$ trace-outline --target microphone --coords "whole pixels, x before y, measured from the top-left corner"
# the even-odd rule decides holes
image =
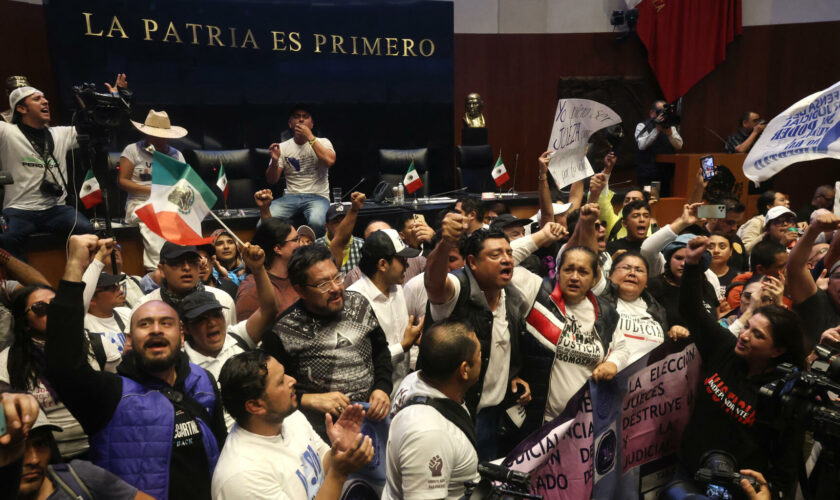
[[[513,179],[513,185],[508,191],[508,193],[517,194],[515,190],[515,186],[516,176],[518,169],[518,161],[519,153],[516,153],[515,158],[514,174]]]
[[[350,194],[362,183],[367,179],[363,176],[360,181],[346,192],[342,197],[341,199],[343,200],[345,198]]]
[[[463,187],[453,190],[435,194],[430,196],[430,198],[438,197],[443,195],[466,191],[467,187],[465,186],[464,185]]]
[[[720,136],[714,131],[708,127],[705,127],[704,125],[704,129],[713,135],[723,143],[725,147],[727,144],[725,139],[724,139]]]

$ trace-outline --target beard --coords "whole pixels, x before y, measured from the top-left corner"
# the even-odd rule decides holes
[[[170,354],[163,358],[148,359],[144,353],[137,356],[137,362],[138,368],[148,373],[157,373],[162,372],[172,367],[176,362],[180,353],[178,350],[173,350]]]

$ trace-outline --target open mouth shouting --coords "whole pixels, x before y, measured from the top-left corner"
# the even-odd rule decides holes
[[[148,352],[154,354],[167,352],[169,350],[170,346],[169,342],[163,337],[152,337],[147,340],[144,344],[144,349]]]

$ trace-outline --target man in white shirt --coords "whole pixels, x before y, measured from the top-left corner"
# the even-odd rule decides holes
[[[3,204],[3,215],[8,226],[0,236],[0,246],[19,258],[23,257],[23,246],[28,236],[39,231],[62,235],[92,233],[93,227],[89,220],[70,206],[64,205],[67,194],[67,167],[64,162],[68,151],[78,146],[76,127],[48,127],[51,118],[49,102],[40,90],[27,86],[15,89],[10,93],[9,102],[13,115],[11,124],[0,120],[0,166],[14,178],[14,183],[6,186]],[[118,78],[118,85],[125,86],[124,75],[122,81]]]
[[[414,324],[415,317],[406,315],[407,305],[401,284],[404,278],[408,259],[420,255],[420,250],[405,246],[396,230],[390,228],[375,231],[366,238],[362,247],[359,267],[363,274],[361,278],[348,288],[349,291],[357,291],[367,299],[376,316],[388,342],[393,369],[392,375],[393,387],[396,389],[402,379],[410,370],[410,357],[407,352],[417,340],[422,330],[422,319],[418,324]]]
[[[481,347],[475,333],[459,322],[440,322],[431,326],[423,335],[419,351],[425,367],[420,371],[412,373],[404,379],[395,397],[392,408],[393,419],[390,426],[386,457],[387,463],[386,484],[382,499],[460,499],[463,495],[466,481],[478,481],[478,457],[475,447],[475,433],[465,402],[467,392],[478,381],[482,363]]]
[[[263,334],[272,324],[277,312],[273,289],[264,266],[265,254],[259,246],[247,244],[240,250],[246,264],[254,273],[259,301],[259,307],[246,319],[233,326],[226,325],[224,314],[225,307],[221,305],[214,295],[206,290],[193,292],[185,297],[181,304],[180,314],[183,321],[186,341],[183,347],[191,362],[200,366],[212,374],[218,381],[222,367],[226,361],[237,354],[256,348],[262,338]],[[225,412],[225,422],[229,432],[235,420]]]
[[[329,192],[328,169],[336,162],[336,153],[329,139],[316,137],[312,131],[314,124],[310,111],[306,105],[298,104],[292,108],[288,123],[289,127],[294,133],[293,137],[281,143],[273,143],[268,148],[271,159],[266,172],[268,184],[276,184],[283,175],[286,179],[285,195],[273,201],[270,207],[271,216],[291,218],[298,213],[303,213],[307,219],[307,223],[319,237],[324,235],[326,216],[329,206]]]
[[[205,290],[214,294],[221,305],[225,308],[223,313],[228,325],[234,326],[234,315],[231,311],[235,308],[232,298],[228,293],[220,289],[212,287],[205,287],[199,281],[199,254],[196,246],[182,246],[168,241],[161,247],[159,268],[163,274],[162,286],[146,295],[134,305],[133,311],[137,310],[140,305],[152,300],[161,300],[179,311],[180,304],[184,297],[197,290]]]
[[[370,438],[359,433],[365,412],[359,404],[347,406],[334,425],[330,414],[325,415],[327,432],[333,447],[328,446],[315,432],[305,417],[297,411],[298,402],[295,393],[295,378],[286,374],[283,365],[261,351],[249,351],[235,356],[226,362],[219,377],[224,407],[237,421],[227,439],[214,472],[211,489],[213,500],[235,500],[255,498],[325,500],[338,499],[347,476],[369,463],[375,453]]]
[[[637,124],[635,131],[635,138],[638,149],[637,154],[637,181],[640,186],[650,185],[652,181],[661,181],[660,196],[665,197],[670,196],[670,182],[673,176],[673,166],[669,167],[656,164],[655,156],[659,154],[672,154],[682,149],[683,141],[676,127],[672,123],[675,110],[665,101],[655,101],[650,110],[648,120]]]
[[[123,352],[130,322],[131,309],[124,307],[125,295],[122,287],[119,283],[119,277],[101,271],[85,317],[84,324],[85,330],[89,333],[101,334],[103,343],[112,344],[119,354]]]

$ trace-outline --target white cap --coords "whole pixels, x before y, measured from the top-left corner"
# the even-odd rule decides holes
[[[31,431],[41,428],[45,428],[52,431],[62,432],[63,428],[57,424],[50,421],[43,410],[44,409],[39,408],[39,412],[35,422],[32,426]]]
[[[769,224],[773,220],[778,218],[785,214],[792,214],[795,218],[796,214],[788,208],[784,206],[774,206],[768,210],[765,221],[765,226]]]
[[[43,93],[34,87],[26,86],[24,87],[20,87],[15,89],[10,93],[9,97],[10,109],[14,112],[16,105],[21,101],[26,98],[35,93]]]
[[[567,212],[571,208],[572,204],[570,203],[552,203],[552,207],[554,215],[561,215]],[[535,221],[539,221],[541,217],[541,210],[539,210],[535,215],[530,218]]]

